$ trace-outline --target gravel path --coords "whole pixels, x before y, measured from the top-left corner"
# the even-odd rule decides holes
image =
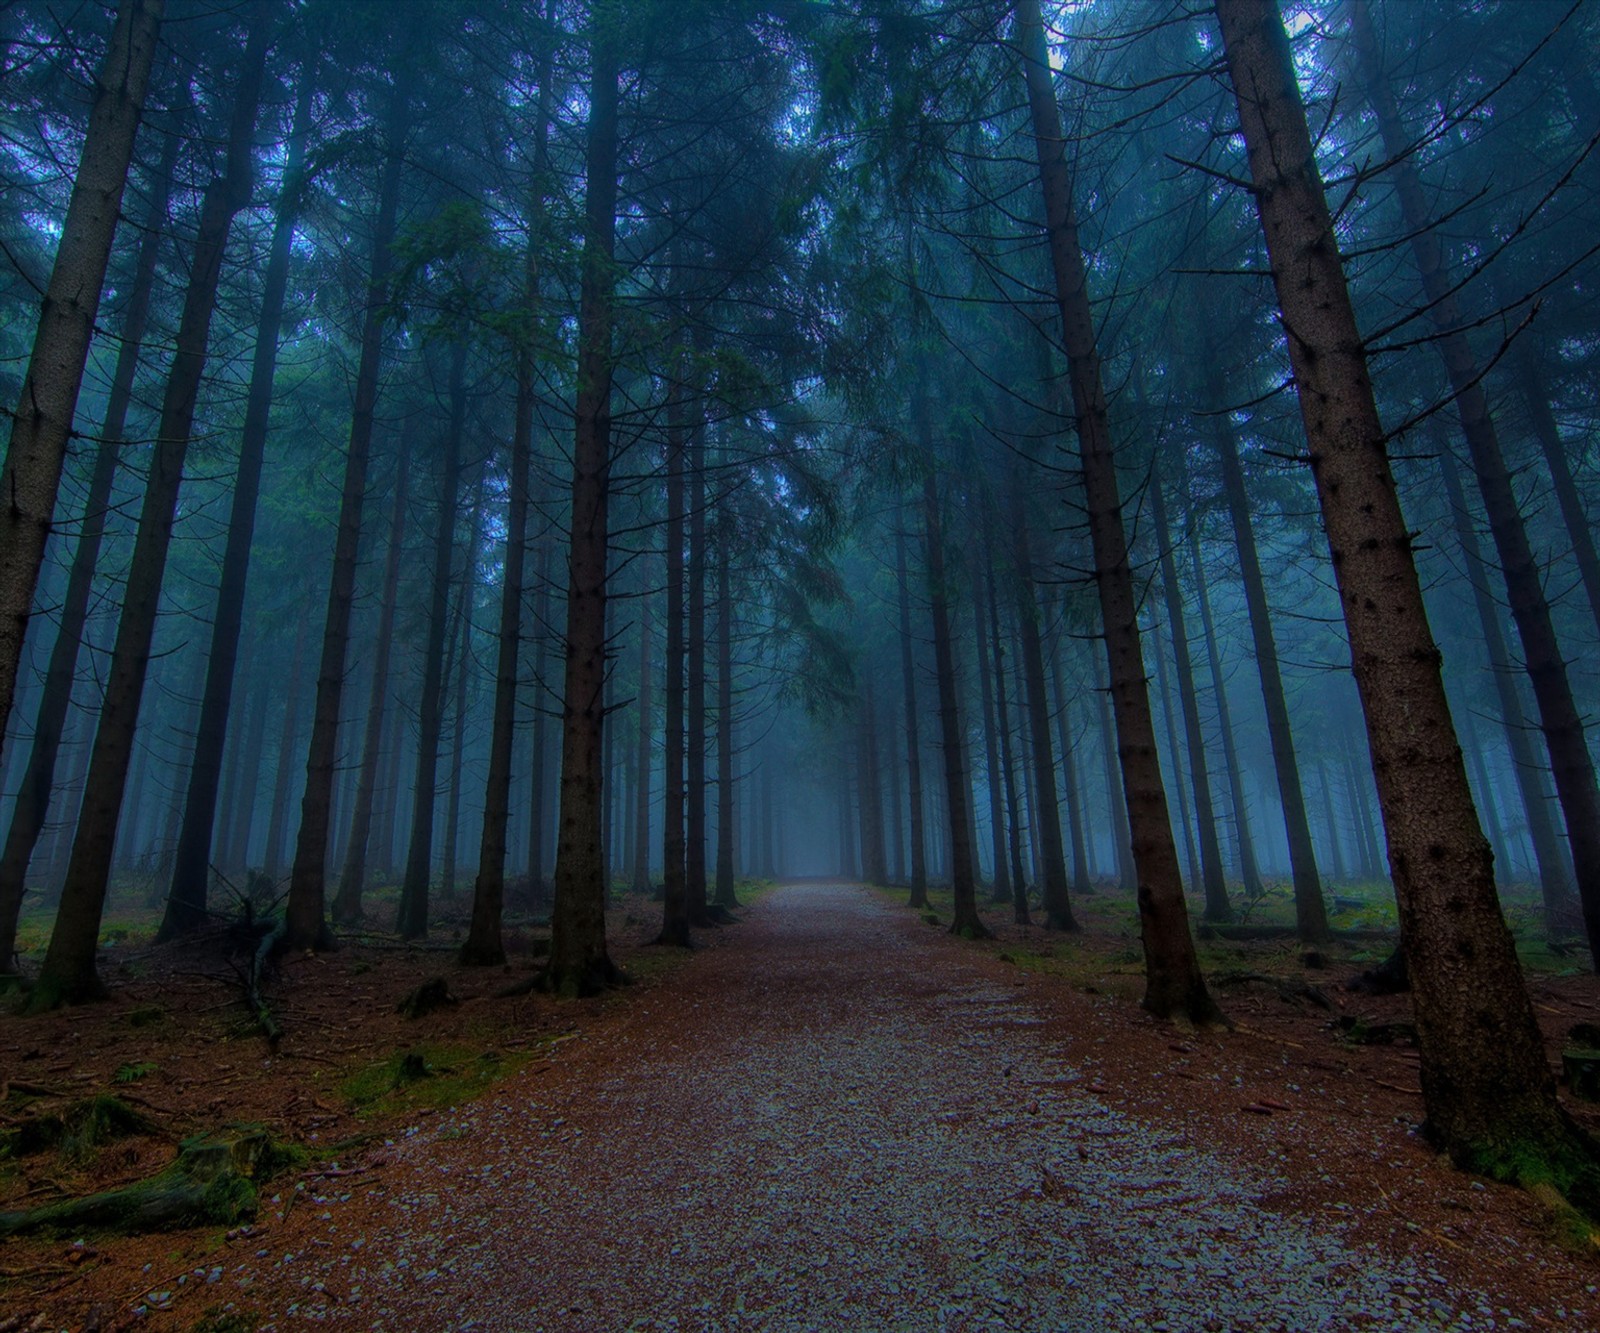
[[[1257,1160],[1232,1160],[1108,1105],[1044,1034],[1045,1024],[1016,985],[964,959],[917,920],[857,888],[791,885],[766,898],[730,938],[649,994],[636,997],[606,1043],[569,1042],[557,1063],[513,1079],[484,1101],[431,1122],[401,1144],[381,1188],[305,1201],[294,1254],[265,1250],[211,1278],[217,1291],[289,1328],[309,1319],[382,1329],[609,1330],[852,1329],[1140,1330],[1504,1328],[1517,1322],[1441,1277],[1342,1241],[1338,1226],[1271,1210],[1259,1201],[1290,1185]]]

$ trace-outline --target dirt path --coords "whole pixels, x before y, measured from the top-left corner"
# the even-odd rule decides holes
[[[419,1124],[371,1177],[311,1180],[289,1223],[229,1246],[214,1268],[186,1279],[275,1328],[312,1320],[383,1329],[1125,1329],[1506,1328],[1578,1318],[1576,1310],[1518,1308],[1470,1289],[1450,1264],[1390,1257],[1337,1212],[1314,1214],[1276,1171],[1289,1169],[1269,1138],[1243,1150],[1179,1119],[1124,1109],[1096,1071],[1116,1069],[1115,1050],[1073,1054],[1093,1029],[1092,1003],[1077,995],[1079,1033],[1064,1032],[1060,998],[859,888],[805,885],[779,889],[668,983],[625,1004],[602,1040],[576,1040],[473,1106]]]

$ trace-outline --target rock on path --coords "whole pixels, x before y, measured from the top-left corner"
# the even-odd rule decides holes
[[[571,1043],[556,1067],[526,1074],[405,1141],[381,1197],[327,1206],[294,1254],[263,1254],[228,1271],[222,1290],[284,1329],[312,1320],[373,1329],[614,1330],[1102,1330],[1494,1328],[1497,1320],[1485,1301],[1367,1248],[1347,1248],[1337,1227],[1271,1211],[1257,1200],[1287,1185],[1259,1163],[1222,1157],[1107,1105],[1046,1040],[1026,998],[932,941],[927,928],[857,887],[791,885],[764,899],[729,941],[630,1006],[606,1042]]]

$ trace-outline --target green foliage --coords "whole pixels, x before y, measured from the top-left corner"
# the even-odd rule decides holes
[[[143,1079],[158,1069],[157,1063],[153,1061],[138,1061],[123,1064],[113,1073],[113,1082],[120,1084],[127,1084]]]

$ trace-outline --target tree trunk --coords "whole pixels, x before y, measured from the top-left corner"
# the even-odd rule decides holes
[[[1218,645],[1201,554],[1198,529],[1196,524],[1189,532],[1189,549],[1195,581],[1196,593],[1216,707],[1233,820],[1240,877],[1247,899],[1259,898],[1264,892],[1256,859],[1249,822],[1248,806],[1243,788],[1242,769],[1237,751]]]
[[[562,996],[592,993],[620,977],[606,950],[604,866],[600,837],[602,698],[604,686],[611,422],[613,264],[618,184],[618,140],[619,64],[613,15],[601,9],[594,16],[586,173],[586,218],[578,328],[578,353],[563,710],[561,788],[549,982]]]
[[[10,716],[30,613],[49,534],[89,348],[96,322],[135,140],[152,69],[165,0],[122,0],[95,86],[87,132],[46,291],[0,477],[0,491],[8,500],[0,509],[0,720]]]
[[[1159,618],[1153,615],[1150,633],[1152,651],[1157,667],[1157,686],[1160,697],[1171,768],[1178,794],[1179,823],[1183,833],[1184,861],[1192,890],[1198,878],[1199,865],[1195,848],[1192,819],[1188,797],[1188,785],[1182,781],[1183,756],[1179,746],[1168,668],[1162,641]]]
[[[232,217],[249,202],[253,177],[252,146],[275,0],[257,0],[230,119],[226,169],[205,189],[191,269],[132,556],[72,853],[45,962],[28,1007],[34,1012],[102,996],[95,956],[119,818],[159,606],[161,587],[198,395],[205,370],[208,339]]]
[[[733,524],[725,514],[719,521],[717,546],[717,586],[718,620],[717,660],[718,840],[714,904],[726,910],[738,908],[735,885],[735,849],[737,841],[735,804],[733,682],[733,627],[734,605],[731,588]],[[642,746],[640,751],[648,758],[648,750]]]
[[[464,775],[464,753],[469,701],[468,684],[471,655],[471,634],[480,534],[480,514],[476,505],[469,521],[469,537],[456,621],[457,634],[453,667],[447,666],[446,681],[454,674],[454,694],[451,761],[449,771],[449,791],[444,828],[445,835],[442,861],[441,896],[448,902],[454,902],[456,874],[459,860],[460,807]]]
[[[682,386],[676,383],[669,388],[667,446],[665,588],[664,739],[663,926],[658,942],[685,948],[690,944],[684,821],[685,784],[683,589],[684,585],[684,460],[686,433],[681,402]]]
[[[1350,8],[1351,28],[1359,63],[1387,153],[1394,162],[1394,183],[1448,378],[1451,384],[1481,494],[1549,752],[1556,790],[1566,825],[1575,878],[1592,959],[1600,967],[1600,788],[1546,596],[1542,569],[1533,552],[1483,386],[1477,361],[1464,332],[1464,322],[1440,237],[1432,227],[1429,206],[1384,71],[1367,7],[1358,0]]]
[[[705,547],[706,543],[703,424],[699,410],[690,429],[687,452],[688,496],[686,723],[686,815],[685,882],[690,925],[701,927],[713,925],[707,903],[706,754]]]
[[[1490,591],[1490,574],[1466,500],[1456,461],[1448,447],[1441,447],[1438,456],[1454,527],[1479,622],[1485,654],[1497,695],[1505,735],[1538,868],[1547,932],[1554,930],[1559,913],[1572,893],[1571,862],[1562,846],[1540,779],[1542,768],[1517,688],[1515,671],[1503,631],[1500,611]]]
[[[551,543],[547,537],[538,543],[536,574],[538,593],[536,598],[533,673],[535,702],[530,750],[528,869],[530,896],[536,904],[545,896],[545,834],[547,822],[546,800],[548,764],[546,696],[551,693],[546,680],[548,655],[547,646],[550,619]]]
[[[55,772],[77,672],[79,651],[86,629],[95,571],[110,513],[113,489],[153,290],[161,242],[165,234],[171,186],[182,136],[175,132],[167,136],[140,239],[132,283],[122,321],[119,350],[84,509],[83,520],[61,604],[59,627],[44,677],[28,757],[19,783],[0,866],[0,976],[11,972],[16,927],[25,891],[28,869],[49,814]]]
[[[306,630],[306,618],[298,618],[284,707],[283,724],[280,735],[265,851],[263,859],[263,873],[269,880],[276,881],[281,867],[290,797],[289,787],[294,768],[293,759],[298,738],[298,720]]]
[[[1233,919],[1223,869],[1197,699],[1193,667],[1164,494],[1159,477],[1151,477],[1152,509],[1156,538],[1161,555],[1162,580],[1182,708],[1197,826],[1201,879],[1205,901],[1204,918],[1215,923]]]
[[[302,70],[265,278],[228,527],[219,581],[205,681],[180,832],[164,917],[156,939],[163,942],[194,930],[205,924],[220,764],[228,730],[248,576],[294,229],[299,212],[300,178],[304,163],[314,79]]]
[[[1592,1173],[1591,1158],[1558,1108],[1552,1074],[1495,890],[1491,853],[1479,827],[1443,686],[1439,654],[1429,629],[1408,526],[1400,509],[1365,356],[1297,85],[1290,47],[1275,0],[1218,0],[1216,6],[1287,339],[1320,505],[1342,601],[1384,818],[1418,1030],[1421,1083],[1431,1136],[1457,1161],[1474,1169],[1570,1186],[1576,1172]]]
[[[274,682],[270,673],[258,664],[253,689],[253,706],[249,711],[242,761],[239,767],[231,821],[223,835],[224,862],[237,872],[249,866],[249,849],[260,788],[260,779],[265,744],[266,716]]]
[[[634,861],[632,875],[632,888],[635,893],[646,894],[651,892],[650,865],[651,855],[650,816],[653,752],[653,721],[651,629],[647,599],[640,599],[639,628],[639,676],[637,756],[638,773],[635,815]]]
[[[446,432],[438,498],[438,524],[436,528],[427,639],[419,704],[418,749],[412,797],[412,817],[405,870],[395,928],[403,939],[418,939],[427,935],[438,761],[444,710],[444,654],[449,623],[448,608],[461,475],[461,455],[466,414],[465,343],[458,343],[452,351],[449,378],[450,417]]]
[[[1087,849],[1085,843],[1081,793],[1074,747],[1072,743],[1069,701],[1063,685],[1059,646],[1051,655],[1052,677],[1057,708],[1057,728],[1073,858],[1073,892],[1081,895],[1094,893],[1089,874]]]
[[[1518,338],[1517,380],[1551,476],[1554,490],[1596,627],[1600,630],[1600,555],[1596,549],[1592,529],[1551,405],[1539,356],[1525,338]]]
[[[911,622],[903,505],[897,512],[895,539],[900,648],[909,808],[909,906],[916,910],[927,907],[927,879],[920,735]]]
[[[372,651],[372,678],[370,699],[366,719],[359,776],[351,819],[348,848],[332,910],[333,921],[340,924],[355,924],[363,918],[362,897],[365,887],[380,755],[385,732],[389,694],[393,687],[390,668],[408,502],[411,446],[409,436],[403,433],[396,465],[395,489],[378,624]]]
[[[1252,524],[1252,513],[1217,359],[1208,356],[1204,371],[1207,397],[1213,424],[1213,441],[1219,459],[1224,493],[1231,519],[1250,626],[1291,865],[1298,937],[1303,941],[1316,942],[1327,938],[1326,912],[1311,837],[1265,587]]]
[[[516,391],[496,663],[496,681],[479,859],[468,935],[459,957],[464,966],[497,966],[505,961],[502,926],[521,629],[521,617],[535,400],[533,350],[525,346],[518,348]],[[535,286],[534,248],[529,241],[527,286],[531,300]]]
[[[1325,825],[1336,883],[1346,878],[1345,862],[1340,842],[1338,822],[1335,815],[1332,793],[1324,762],[1319,754],[1315,762],[1318,782],[1323,802]]]
[[[888,881],[884,846],[882,793],[878,761],[876,707],[871,674],[865,674],[862,683],[863,693],[859,703],[856,768],[862,875],[868,884],[883,886]]]
[[[975,655],[977,659],[984,740],[994,874],[990,901],[997,904],[1012,901],[1012,881],[1007,859],[1007,830],[1000,764],[991,653],[984,647],[986,641],[984,583],[974,577],[972,601]],[[987,582],[993,584],[992,552],[986,540],[985,559]]]
[[[1506,836],[1500,815],[1498,798],[1486,760],[1485,747],[1480,737],[1472,709],[1468,706],[1459,710],[1461,736],[1475,782],[1475,801],[1483,818],[1486,832],[1495,855],[1496,881],[1502,886],[1514,880],[1515,863],[1510,843]]]
[[[1038,868],[1047,927],[1067,931],[1079,930],[1072,911],[1062,838],[1049,725],[1049,711],[1031,545],[1020,475],[1014,476],[1013,551],[1022,676],[1026,691],[1026,706],[1033,765],[1034,817],[1042,860]]]
[[[1059,111],[1054,95],[1038,0],[1016,0],[1015,8],[1024,61],[1053,272],[1072,391],[1093,554],[1118,737],[1118,750],[1129,819],[1147,976],[1145,1007],[1161,1019],[1181,1014],[1198,1023],[1213,1023],[1221,1017],[1205,986],[1194,951],[1158,760],[1137,621],[1137,608],[1096,339],[1096,328],[1074,210]]]
[[[1007,818],[1006,827],[1010,867],[1009,877],[1015,924],[1030,924],[1026,876],[1021,847],[1021,814],[1012,747],[1003,641],[992,559],[987,564],[987,599],[990,621],[988,637],[994,673],[996,716]],[[976,649],[981,653],[984,637],[981,628]]]
[[[289,951],[332,947],[324,910],[329,817],[337,757],[337,741],[372,435],[389,295],[388,283],[406,136],[411,119],[410,90],[416,74],[411,53],[403,51],[389,98],[384,140],[386,159],[382,176],[353,405],[352,421],[343,479],[301,807],[301,818],[290,877],[283,948]]]
[[[1342,747],[1350,798],[1351,811],[1362,850],[1363,873],[1370,880],[1383,878],[1385,874],[1384,859],[1378,845],[1378,836],[1373,826],[1362,769],[1357,758],[1355,743],[1349,730],[1341,729]],[[1371,772],[1370,761],[1365,773]]]
[[[970,795],[964,763],[964,735],[960,714],[955,655],[949,612],[950,594],[946,579],[943,528],[937,480],[930,461],[923,487],[927,582],[932,619],[946,792],[945,808],[948,812],[948,841],[954,902],[951,932],[967,938],[988,938],[991,934],[977,914],[969,809]]]
[[[1094,663],[1095,687],[1107,809],[1109,814],[1119,888],[1128,893],[1137,890],[1137,874],[1132,858],[1127,806],[1120,777],[1110,694],[1105,675],[1106,669],[1104,661],[1097,658]]]

